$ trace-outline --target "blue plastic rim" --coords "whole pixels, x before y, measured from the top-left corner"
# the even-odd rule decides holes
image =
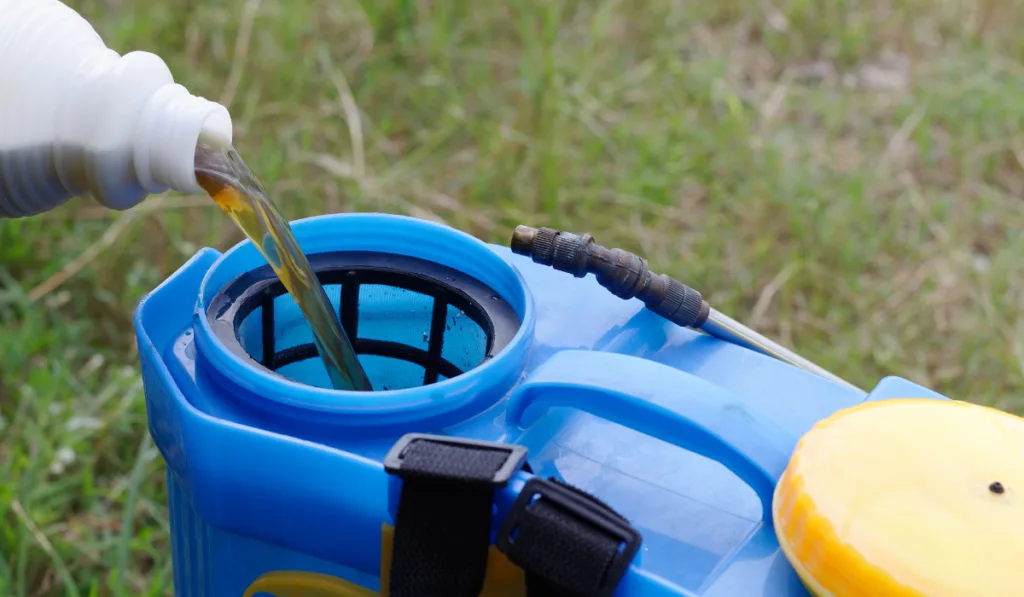
[[[388,253],[361,251],[341,251],[307,256],[333,310],[346,331],[375,390],[401,389],[427,385],[464,374],[502,351],[518,331],[522,322],[512,306],[489,286],[461,272],[430,261]],[[314,339],[312,328],[269,264],[241,275],[219,292],[206,312],[216,335],[230,350],[251,360],[261,367],[304,384],[332,388]]]
[[[475,358],[480,335],[468,324],[458,339],[463,347],[463,366],[471,367],[455,377],[424,386],[413,383],[416,373],[404,376],[400,366],[383,371],[363,355],[361,359],[378,392],[341,392],[326,387],[316,366],[295,364],[286,371],[272,372],[226,346],[214,332],[207,310],[220,291],[243,274],[266,267],[266,260],[250,241],[240,243],[220,257],[203,279],[194,315],[198,366],[221,383],[233,386],[239,395],[257,407],[291,417],[344,426],[392,427],[430,420],[460,419],[486,409],[507,393],[521,375],[533,338],[535,319],[533,300],[519,272],[486,244],[469,235],[446,226],[409,217],[380,214],[347,214],[314,217],[291,223],[297,241],[306,255],[345,252],[366,252],[398,255],[430,262],[455,270],[488,286],[519,316],[519,330],[494,357],[481,363]],[[405,295],[396,301],[394,297],[369,302],[379,314],[383,307],[409,311],[415,321],[417,307],[415,295]],[[239,340],[249,354],[257,351],[250,332],[254,320],[251,314],[239,323]],[[282,308],[281,329],[288,328],[298,311],[287,295],[293,314]],[[363,288],[362,296],[372,297],[381,289]],[[400,327],[401,317],[395,317],[391,323]]]

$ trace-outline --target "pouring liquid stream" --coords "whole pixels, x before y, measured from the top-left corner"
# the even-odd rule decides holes
[[[293,299],[312,329],[315,343],[334,389],[343,390],[372,391],[371,384],[358,360],[356,353],[328,298],[296,240],[287,221],[257,179],[232,147],[220,148],[201,142],[196,149],[195,168],[197,180],[215,202],[238,226],[264,256]]]

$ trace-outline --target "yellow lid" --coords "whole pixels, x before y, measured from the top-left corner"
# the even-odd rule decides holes
[[[839,412],[815,425],[800,441],[776,490],[773,503],[774,522],[780,545],[809,590],[820,597],[1024,596],[1024,423],[1024,419],[997,410],[963,402],[926,399],[900,399],[865,403]]]

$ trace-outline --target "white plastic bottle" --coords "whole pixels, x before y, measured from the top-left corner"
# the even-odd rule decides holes
[[[0,218],[26,217],[48,211],[77,196],[89,196],[111,209],[122,210],[136,205],[150,195],[170,190],[189,193],[202,193],[194,175],[194,153],[200,137],[215,143],[231,144],[233,122],[224,106],[192,95],[175,82],[164,60],[148,52],[134,52],[121,56],[108,48],[88,21],[58,0],[0,0]]]

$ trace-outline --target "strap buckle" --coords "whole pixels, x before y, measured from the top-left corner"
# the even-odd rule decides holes
[[[495,544],[512,562],[571,595],[591,597],[611,597],[627,571],[642,542],[642,536],[628,521],[607,505],[580,490],[552,479],[533,477],[525,484],[496,536]]]
[[[518,469],[523,468],[528,449],[524,446],[418,433],[411,433],[402,437],[386,455],[383,463],[386,472],[403,479],[418,478],[451,480],[500,488],[505,486]],[[498,458],[503,456],[504,460],[499,463]]]

